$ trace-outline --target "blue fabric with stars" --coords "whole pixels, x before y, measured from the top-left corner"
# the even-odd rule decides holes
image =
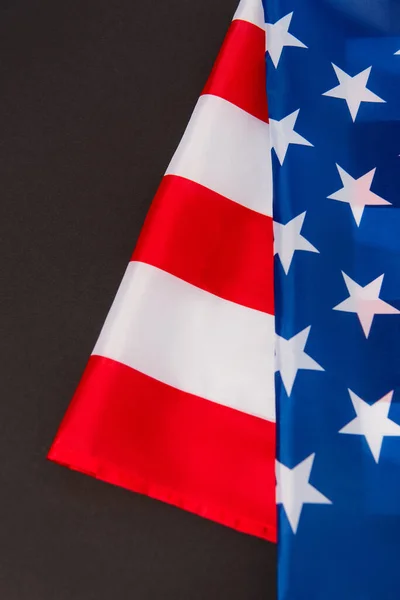
[[[313,146],[308,146],[292,135],[283,162],[272,149],[274,188],[274,220],[283,225],[305,212],[301,235],[314,247],[314,251],[282,235],[279,242],[303,246],[295,250],[286,274],[282,264],[283,248],[276,248],[276,331],[286,341],[307,329],[304,345],[292,358],[278,345],[276,385],[278,422],[278,488],[278,600],[399,600],[400,592],[400,408],[400,281],[400,54],[400,0],[264,0],[266,23],[274,25],[292,12],[288,30],[302,45],[278,31],[267,26],[267,44],[275,43],[274,60],[266,53],[267,83],[273,147],[289,133],[273,125],[300,109],[293,130]],[[386,414],[367,410],[385,396]],[[356,88],[350,80],[370,67],[370,71]],[[294,363],[295,377],[291,387],[288,363]],[[306,361],[304,354],[314,360],[320,369]],[[279,39],[284,41],[280,54]]]

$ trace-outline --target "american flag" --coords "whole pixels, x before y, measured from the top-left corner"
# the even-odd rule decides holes
[[[278,542],[278,600],[397,600],[400,580],[396,563],[400,547],[400,268],[400,220],[398,214],[400,179],[400,2],[393,0],[241,0],[211,74],[159,188],[120,287],[73,400],[50,451],[50,459],[107,481],[173,504],[246,533]]]
[[[105,324],[49,455],[53,460],[104,480],[170,503],[235,528],[271,540],[276,540],[275,444],[272,180],[266,86],[264,13],[261,1],[244,0],[239,6],[218,57],[179,146],[168,167],[153,202],[139,240]]]

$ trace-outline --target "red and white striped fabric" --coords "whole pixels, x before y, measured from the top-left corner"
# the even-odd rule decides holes
[[[50,459],[98,478],[157,498],[250,534],[274,540],[276,535],[274,462],[275,449],[272,190],[265,74],[265,30],[261,0],[241,1],[212,72],[178,148],[159,187],[136,248],[80,384],[49,453]]]

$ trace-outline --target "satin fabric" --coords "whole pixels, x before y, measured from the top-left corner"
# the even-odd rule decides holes
[[[306,211],[302,234],[319,252],[296,251],[287,275],[276,257],[276,332],[286,340],[311,326],[305,350],[325,371],[299,370],[289,397],[279,373],[276,378],[278,413],[278,460],[290,470],[312,455],[313,461],[309,482],[332,504],[303,503],[296,532],[289,523],[290,499],[279,505],[278,538],[279,549],[278,574],[279,600],[393,600],[399,597],[400,581],[398,558],[400,551],[400,437],[384,437],[377,463],[365,436],[339,433],[356,416],[349,389],[369,405],[393,391],[389,417],[394,424],[400,424],[400,314],[400,227],[400,56],[395,54],[400,48],[400,3],[396,0],[265,0],[266,22],[273,23],[293,12],[289,31],[308,48],[287,44],[276,68],[267,53],[267,85],[271,118],[278,121],[300,108],[295,130],[314,146],[290,145],[282,166],[273,150],[274,220],[284,224]],[[384,274],[380,297],[393,308],[392,314],[376,314],[367,337],[355,311],[332,310],[350,296],[342,272],[363,287]],[[391,205],[366,206],[358,225],[348,203],[328,198],[343,187],[338,165],[356,180],[375,169],[371,190]],[[366,87],[384,101],[362,102],[354,120],[345,99],[324,94],[339,84],[332,62],[352,77],[372,66]],[[292,506],[303,494],[300,484],[292,490]]]

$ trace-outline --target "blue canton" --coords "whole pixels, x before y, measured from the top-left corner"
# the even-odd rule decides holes
[[[276,377],[278,428],[277,494],[279,531],[278,552],[278,600],[398,600],[400,596],[400,86],[400,1],[392,0],[264,0],[267,40],[266,60],[274,184],[276,319],[277,342]]]

